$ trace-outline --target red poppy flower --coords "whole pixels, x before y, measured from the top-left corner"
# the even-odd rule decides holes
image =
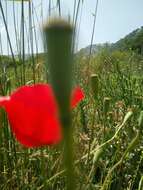
[[[31,86],[24,86],[19,88],[10,96],[4,97],[0,97],[0,106],[4,107],[8,115],[9,122],[12,130],[18,141],[22,144],[27,147],[37,147],[45,145],[55,144],[59,142],[62,138],[61,128],[60,123],[58,116],[58,109],[56,101],[54,96],[53,91],[50,85],[42,84],[39,84]],[[74,108],[80,100],[82,100],[84,96],[82,90],[78,87],[73,90],[71,100],[71,107]]]

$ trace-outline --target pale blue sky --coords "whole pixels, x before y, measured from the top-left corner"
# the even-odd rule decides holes
[[[130,32],[143,25],[143,0],[99,0],[99,4],[98,9],[96,26],[95,30],[94,43],[114,42],[123,37]],[[94,13],[95,8],[96,4],[96,0],[84,0],[82,10],[82,16],[80,13],[81,17],[81,21],[79,34],[78,45],[78,49],[85,47],[90,44],[93,22],[94,17],[93,17],[92,13]],[[37,32],[39,27],[38,23],[42,23],[41,18],[41,1],[42,1],[43,16],[45,21],[48,14],[48,0],[33,0],[33,3],[39,20],[37,23],[36,16],[35,19],[37,28]],[[7,5],[8,19],[8,25],[11,39],[13,48],[16,54],[15,41],[15,35],[13,25],[13,17],[12,2],[8,1]],[[61,6],[63,16],[73,15],[73,8],[74,0],[61,0],[62,8]],[[1,18],[0,23],[1,28],[2,44],[4,53],[7,53],[6,39],[6,35],[5,31],[3,27],[3,22]],[[20,27],[20,3],[15,3],[16,13],[19,19],[18,21]],[[38,45],[39,51],[42,51],[42,44],[40,38],[40,32],[38,32]],[[27,22],[28,24],[27,14],[28,16],[28,3],[25,3],[25,13]],[[2,0],[4,11],[6,10],[6,0]],[[56,15],[58,10],[53,10],[51,15]],[[55,2],[55,0],[52,1]],[[54,2],[53,5],[54,7]]]

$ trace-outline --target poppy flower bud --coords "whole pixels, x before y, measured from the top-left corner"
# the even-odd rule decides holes
[[[105,116],[109,110],[111,99],[109,97],[105,97],[104,100],[103,104],[104,103],[103,107]]]
[[[47,46],[47,59],[48,57],[47,64],[50,75],[50,81],[53,87],[54,92],[58,103],[61,115],[65,115],[68,111],[70,108],[70,102],[72,74],[72,50],[73,28],[70,23],[64,20],[57,18],[59,19],[53,19],[49,21],[47,25],[45,25],[44,30]]]
[[[97,74],[92,74],[90,78],[91,78],[91,86],[94,97],[96,97],[97,98],[99,90],[99,79]]]

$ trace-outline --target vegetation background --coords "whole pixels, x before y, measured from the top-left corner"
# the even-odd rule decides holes
[[[73,84],[79,84],[83,88],[86,96],[77,109],[73,111],[73,119],[75,150],[75,169],[77,177],[77,189],[86,190],[98,189],[103,190],[143,190],[143,184],[143,111],[142,113],[143,105],[143,41],[143,27],[137,29],[115,43],[109,43],[93,45],[93,38],[95,31],[96,16],[98,5],[97,0],[93,26],[93,32],[91,38],[91,44],[87,47],[79,51],[75,51],[74,64],[74,77]],[[8,120],[5,112],[1,108],[0,113],[0,189],[5,190],[28,190],[26,189],[35,190],[46,189],[53,190],[60,190],[66,189],[64,170],[62,163],[62,151],[60,145],[55,147],[45,147],[38,149],[26,149],[16,142],[10,131]],[[0,1],[0,9],[3,22],[7,36],[8,55],[3,55],[3,43],[0,34],[0,95],[5,95],[9,94],[17,87],[26,84],[42,83],[47,81],[46,75],[48,75],[45,65],[45,52],[39,52],[38,45],[37,32],[34,25],[32,1],[29,0],[25,1],[12,0],[14,25],[14,31],[16,35],[16,55],[12,47],[10,36],[7,25],[7,18],[8,14],[3,6],[7,1],[4,2]],[[84,1],[75,0],[75,6],[73,18],[75,26],[80,22],[79,11],[80,7]],[[17,24],[17,19],[15,9],[16,3],[21,3],[21,23]],[[28,13],[29,23],[25,23],[24,8],[26,2],[29,6]],[[62,15],[60,0],[57,0],[55,7],[59,16]],[[49,0],[49,15],[50,17],[52,8]],[[28,54],[25,50],[25,44],[28,44]],[[79,34],[77,29],[76,34]]]

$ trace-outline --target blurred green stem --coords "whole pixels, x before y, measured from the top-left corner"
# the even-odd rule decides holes
[[[73,137],[71,121],[71,115],[69,110],[69,113],[63,117],[61,119],[62,124],[63,128],[64,142],[65,143],[64,150],[64,159],[66,168],[67,178],[67,190],[75,190],[75,181],[74,183],[75,179],[74,175],[73,158]]]
[[[71,121],[71,114],[70,103],[72,83],[72,67],[73,55],[72,51],[73,35],[73,26],[68,22],[67,21],[60,18],[55,18],[51,20],[50,20],[47,25],[45,25],[44,29],[45,35],[47,42],[47,51],[48,49],[47,58],[48,58],[47,65],[47,70],[49,70],[50,79],[55,96],[58,104],[60,121],[62,127],[65,146],[64,149],[64,158],[67,175],[67,190],[75,190],[74,176],[73,163],[73,137]]]

